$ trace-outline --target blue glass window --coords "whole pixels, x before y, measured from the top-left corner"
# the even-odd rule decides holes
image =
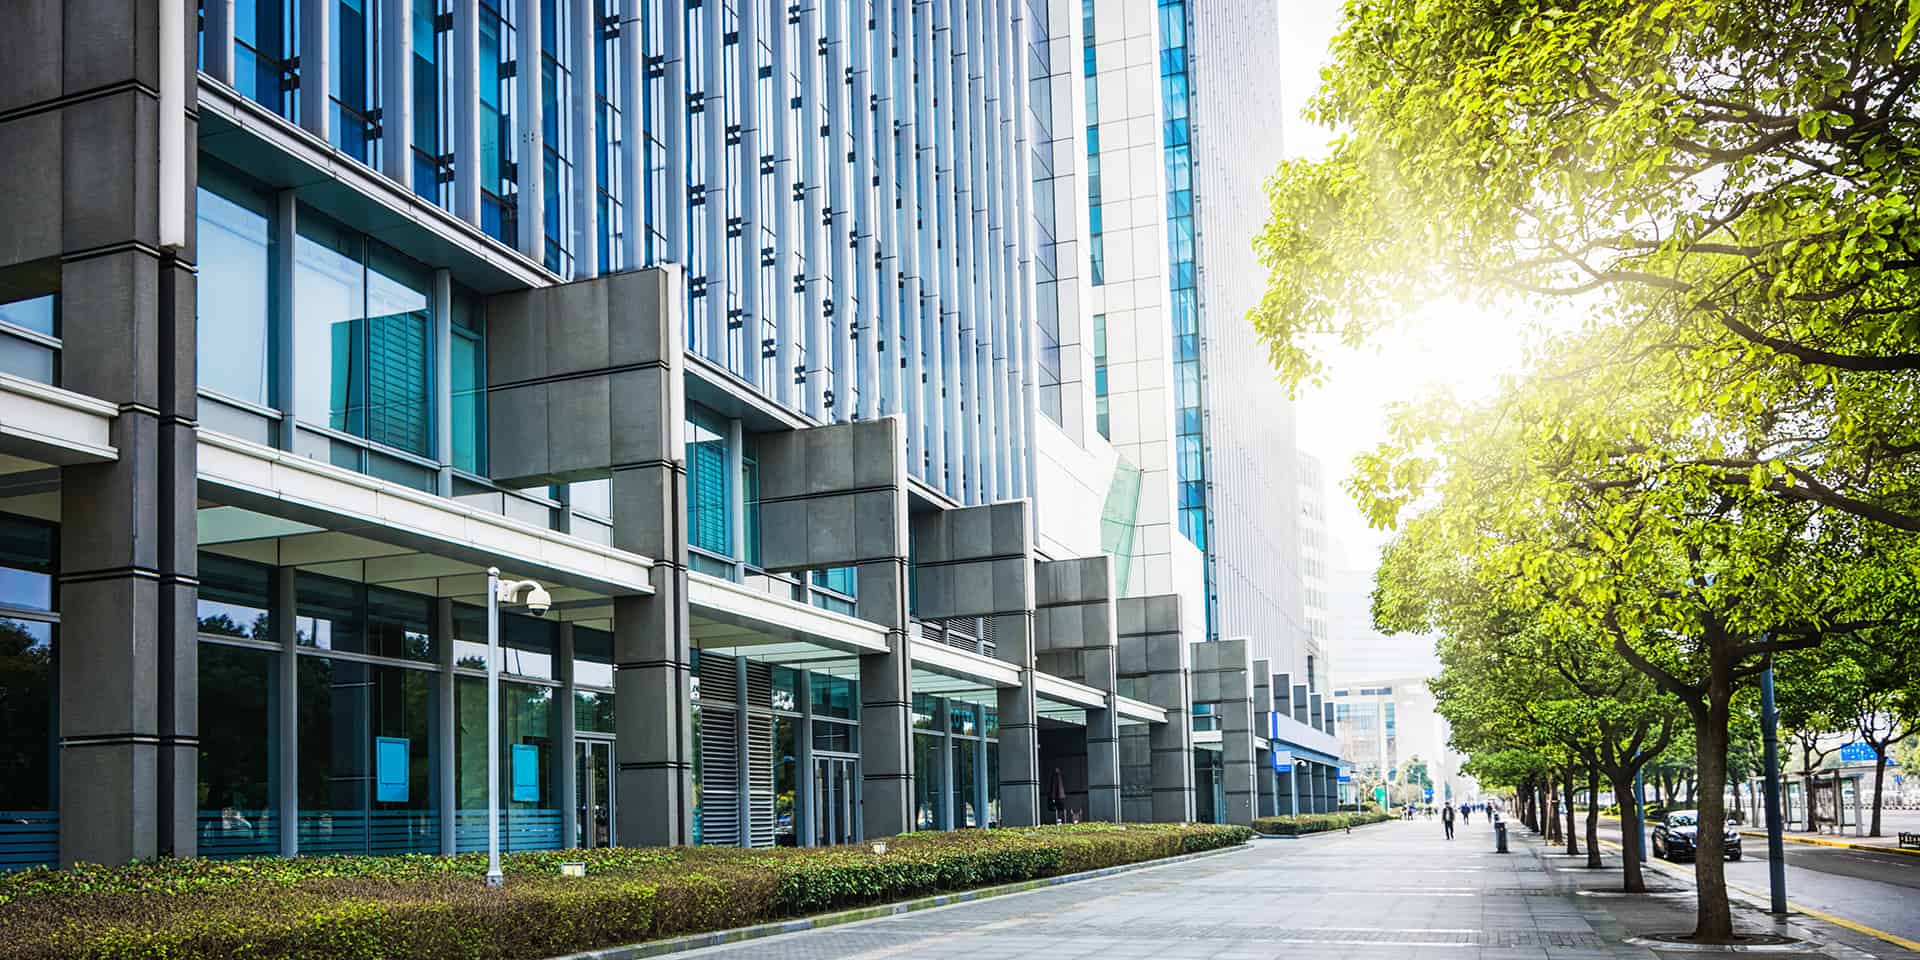
[[[297,99],[292,92],[298,88],[297,56],[298,46],[298,0],[233,0],[233,10],[235,43],[233,69],[234,85],[239,92],[289,120],[298,121]]]
[[[269,350],[272,295],[271,269],[273,244],[269,201],[203,157],[197,199],[196,241],[198,276],[196,303],[198,386],[226,396],[264,406],[272,403]]]
[[[484,316],[477,298],[457,292],[452,300],[451,337],[451,411],[452,448],[449,461],[455,468],[477,475],[485,475],[487,468],[487,416],[485,326]]]
[[[412,186],[417,195],[443,207],[451,207],[451,116],[441,106],[450,101],[453,17],[446,0],[410,0],[412,20]]]
[[[483,0],[479,5],[479,70],[481,181],[481,224],[483,231],[510,245],[517,243],[518,229],[516,163],[519,155],[512,114],[513,102],[518,93],[515,80],[517,32],[512,13],[514,3]]]
[[[686,422],[686,444],[689,545],[724,557],[733,557],[728,466],[728,427],[726,421],[700,408],[690,406]]]
[[[329,38],[331,59],[329,100],[331,105],[330,131],[335,147],[363,163],[377,165],[380,159],[378,110],[379,102],[380,50],[377,24],[378,12],[371,0],[331,0],[334,7],[334,20]]]
[[[295,314],[296,410],[301,417],[315,417],[325,409],[328,427],[417,455],[432,454],[430,270],[381,245],[302,207],[295,251]]]

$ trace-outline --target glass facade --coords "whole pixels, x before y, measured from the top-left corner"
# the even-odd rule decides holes
[[[388,248],[303,207],[300,212],[295,250],[294,348],[302,363],[296,379],[296,409],[304,418],[325,411],[327,427],[418,456],[432,455],[432,318],[430,309],[431,271]]]
[[[434,737],[430,734],[439,690],[430,673],[417,669],[321,656],[302,656],[298,663],[297,709],[300,733],[298,757],[299,849],[303,854],[440,852],[439,804],[433,793]]]
[[[453,19],[450,0],[404,0],[411,3],[412,31],[411,67],[412,93],[412,136],[411,179],[415,194],[446,209],[452,207],[453,158],[452,154],[453,126],[450,106],[453,101]]]
[[[237,91],[287,119],[298,122],[298,98],[293,95],[299,84],[298,60],[299,0],[232,0],[234,35],[233,81]]]
[[[59,268],[48,263],[22,265],[0,271],[0,371],[43,383],[59,384],[60,327]]]
[[[1104,314],[1096,314],[1092,319],[1095,409],[1097,432],[1104,438],[1111,439],[1106,318]]]
[[[365,164],[380,165],[380,82],[381,66],[380,3],[404,3],[408,0],[307,0],[307,2],[326,2],[333,10],[328,40],[330,45],[329,99],[331,114],[328,129],[336,148]]]
[[[58,813],[57,628],[55,570],[58,532],[50,525],[22,517],[0,514],[0,870],[53,864],[57,858]]]
[[[999,824],[997,714],[993,708],[962,700],[915,693],[912,703],[914,767],[914,800],[913,823],[916,830],[960,829],[993,826]]]
[[[513,113],[517,94],[517,35],[514,0],[483,0],[479,4],[479,73],[480,225],[483,230],[509,246],[517,244],[519,226],[517,208],[518,185],[517,166],[520,151]]]
[[[270,355],[270,327],[273,310],[272,259],[274,251],[270,198],[248,187],[238,176],[203,158],[196,201],[197,208],[196,243],[198,275],[196,305],[198,384],[203,389],[264,407],[273,404]]]

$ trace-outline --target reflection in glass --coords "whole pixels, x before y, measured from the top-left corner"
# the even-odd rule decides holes
[[[236,189],[233,200],[204,186],[212,173],[203,170],[202,186],[197,191],[197,229],[198,273],[196,307],[198,385],[221,394],[260,405],[271,404],[268,350],[271,230],[264,205]]]
[[[438,805],[433,795],[431,723],[438,687],[430,672],[304,655],[298,661],[298,704],[300,747],[298,755],[299,849],[303,854],[437,852],[440,848]]]
[[[500,795],[502,848],[508,851],[558,849],[561,837],[561,813],[553,780],[554,748],[550,727],[554,688],[503,681],[500,686]],[[484,680],[462,677],[457,684],[456,778],[459,815],[456,841],[459,851],[486,849],[486,690]]]
[[[280,695],[276,652],[205,642],[200,648],[200,736],[198,793],[198,849],[201,856],[216,858],[277,855],[280,847],[275,748]]]
[[[978,826],[976,804],[976,757],[977,743],[969,740],[953,740],[952,745],[953,777],[952,812],[954,829],[959,829]]]
[[[57,859],[58,805],[55,787],[56,763],[55,684],[53,626],[46,622],[0,618],[0,824],[4,824],[9,842],[0,848],[0,870],[54,864]]]
[[[269,617],[272,567],[202,552],[199,557],[200,586],[198,591],[197,614],[199,633],[267,641],[272,640]]]
[[[945,779],[940,736],[931,734],[914,733],[914,767],[915,811],[914,830],[942,829],[939,806],[942,798]]]
[[[796,735],[797,720],[786,716],[776,716],[774,720],[773,765],[775,804],[775,841],[778,846],[797,846],[795,812],[798,766]]]

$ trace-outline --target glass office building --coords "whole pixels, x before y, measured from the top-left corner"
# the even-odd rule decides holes
[[[1206,136],[1174,72],[1155,70],[1153,96],[1109,85],[1117,49],[1204,50],[1212,7],[1155,0],[726,0],[164,0],[155,19],[130,0],[92,36],[49,28],[0,88],[0,134],[23,161],[0,173],[0,424],[0,439],[0,868],[175,854],[221,857],[471,851],[484,845],[491,749],[507,850],[636,844],[830,844],[901,832],[1037,822],[1046,774],[1064,776],[1076,816],[1118,818],[1128,797],[1179,796],[1153,817],[1190,819],[1194,769],[1205,770],[1210,815],[1244,820],[1256,739],[1221,746],[1192,720],[1251,710],[1256,659],[1217,665],[1242,693],[1197,705],[1186,685],[1116,669],[1134,647],[1208,640],[1210,526],[1207,327],[1204,190],[1167,179]],[[499,624],[499,742],[487,742],[487,570],[551,590],[545,617],[510,603]],[[1107,755],[1128,735],[1248,756],[1186,765],[1165,785]],[[141,51],[185,51],[176,73]]]

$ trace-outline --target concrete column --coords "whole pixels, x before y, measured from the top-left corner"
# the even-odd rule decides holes
[[[480,222],[480,174],[479,73],[478,23],[479,11],[477,0],[452,0],[453,26],[452,37],[453,81],[446,110],[451,111],[453,120],[453,142],[449,148],[454,157],[453,213],[476,227]]]
[[[908,614],[908,549],[904,423],[894,416],[760,436],[763,568],[771,572],[797,572],[843,566],[856,567],[856,615],[887,630],[889,652],[861,657],[863,828],[868,836],[886,836],[908,831],[912,826],[911,677],[911,639],[918,633]]]
[[[614,597],[618,838],[630,845],[671,845],[691,842],[691,670],[686,585],[682,281],[677,266],[665,266],[497,296],[488,302],[489,451],[493,478],[504,484],[535,482],[564,483],[611,475],[612,547],[653,558],[652,595]]]
[[[911,639],[918,634],[906,615],[906,563],[904,557],[888,561],[864,564],[856,567],[856,615],[887,628],[889,653],[860,657],[861,728],[860,733],[863,817],[863,837],[883,837],[907,832],[913,828],[913,766],[911,718],[912,680]]]
[[[229,86],[233,85],[234,0],[205,0],[203,8],[204,60],[202,68],[209,76]]]
[[[154,5],[136,0],[104,0],[84,6],[31,0],[8,20],[7,74],[0,82],[0,153],[21,160],[0,170],[0,222],[6,223],[0,270],[42,261],[48,292],[58,291],[63,322],[62,386],[118,406],[111,438],[120,455],[114,463],[61,467],[59,757],[60,860],[117,863],[136,857],[195,854],[198,731],[196,598],[194,184],[195,121],[189,112],[163,116],[157,90],[180,91],[189,110],[195,102],[196,40],[190,18],[178,36],[181,73],[161,78]],[[189,151],[176,179],[160,181],[162,129],[180,131]],[[159,220],[164,198],[182,203],[188,232],[180,246],[163,248]]]
[[[1144,745],[1122,738],[1123,795],[1133,792],[1136,782],[1150,792],[1150,801],[1139,805],[1152,822],[1191,822],[1194,817],[1194,785],[1190,682],[1191,661],[1187,643],[1181,634],[1182,613],[1179,595],[1122,598],[1117,605],[1119,677],[1133,682],[1136,697],[1166,709],[1169,721],[1152,725]],[[1130,811],[1127,820],[1137,819]]]
[[[275,664],[280,691],[275,733],[281,746],[276,756],[276,815],[280,830],[279,851],[282,856],[292,857],[298,854],[298,774],[299,768],[298,689],[297,572],[291,567],[279,567],[274,571],[270,615],[273,638],[280,648]]]
[[[408,192],[412,191],[413,89],[412,51],[413,9],[412,0],[387,0],[380,8],[381,26],[379,68],[381,72],[380,121],[382,148],[382,172]]]
[[[1084,731],[1088,820],[1121,821],[1120,732],[1113,692],[1117,689],[1118,643],[1114,613],[1114,587],[1110,556],[1102,556],[1037,563],[1035,579],[1035,615],[1036,667],[1045,672],[1092,686],[1109,694],[1107,708],[1087,710]]]
[[[1272,687],[1271,660],[1255,658],[1252,662],[1252,679],[1253,729],[1257,737],[1271,736]],[[1272,769],[1270,751],[1275,745],[1269,742],[1269,752],[1256,752],[1254,775],[1256,783],[1256,816],[1271,816],[1275,814],[1275,775]]]
[[[435,707],[434,745],[435,761],[433,773],[440,817],[440,846],[442,854],[451,855],[457,852],[457,827],[459,812],[457,780],[457,690],[455,673],[453,601],[442,598],[434,601],[433,609],[436,658],[440,671],[435,678],[437,695]]]
[[[1253,718],[1253,689],[1249,639],[1243,637],[1211,642],[1191,644],[1193,698],[1195,703],[1212,703],[1221,734],[1224,818],[1227,823],[1251,824],[1255,809]]]
[[[1002,822],[1008,826],[1038,825],[1041,815],[1041,772],[1038,768],[1038,714],[1035,694],[1032,643],[1033,620],[1029,613],[996,616],[996,655],[998,659],[1022,664],[1020,686],[998,689],[999,755],[1000,792]]]
[[[515,76],[518,96],[513,106],[512,124],[518,129],[511,132],[520,144],[517,166],[517,212],[519,223],[516,247],[535,262],[544,262],[544,153],[542,51],[542,20],[539,0],[520,0],[520,16],[515,22],[518,44],[515,54],[517,69]]]
[[[574,629],[571,623],[558,623],[555,657],[555,674],[561,685],[556,694],[557,700],[553,713],[556,730],[552,734],[556,753],[553,766],[558,788],[556,792],[561,814],[561,845],[564,850],[579,846],[578,816],[581,800],[577,794],[575,734],[577,728],[574,668]]]
[[[331,54],[331,39],[334,28],[334,4],[309,0],[299,5],[299,86],[296,94],[301,126],[331,145],[331,102],[329,94],[332,73]]]

